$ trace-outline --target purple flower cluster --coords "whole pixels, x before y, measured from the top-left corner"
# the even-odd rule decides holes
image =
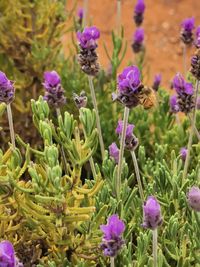
[[[197,50],[193,56],[192,55],[191,62],[191,66],[190,71],[197,80],[200,80],[200,26],[199,26],[196,31],[196,38],[195,45],[197,48]]]
[[[101,225],[100,228],[104,235],[103,236],[102,242],[101,244],[101,248],[103,251],[105,256],[114,257],[116,256],[124,243],[124,241],[122,237],[122,235],[125,229],[125,225],[123,221],[119,219],[118,215],[114,215],[116,214],[113,215],[109,217],[106,225]]]
[[[118,81],[117,79],[118,87],[118,94],[113,93],[112,96],[114,101],[116,100],[120,102],[122,104],[129,108],[131,108],[135,107],[140,104],[140,96],[144,87],[141,82],[140,76],[140,72],[137,66],[131,66],[125,68],[122,73],[118,75]]]
[[[109,147],[109,153],[110,157],[114,159],[117,164],[118,164],[119,158],[119,149],[116,144],[116,143],[113,142]]]
[[[154,78],[154,81],[152,87],[154,90],[155,91],[157,92],[161,83],[162,78],[161,74],[156,74]]]
[[[133,133],[133,129],[136,127],[132,124],[128,124],[126,129],[125,144],[125,149],[130,150],[128,151],[135,150],[138,145],[138,140],[134,134]],[[122,133],[123,127],[123,121],[119,120],[118,123],[116,130],[116,132],[119,136],[120,137]]]
[[[200,26],[198,26],[196,30],[196,38],[195,43],[194,43],[197,48],[200,48]]]
[[[80,47],[83,49],[95,49],[97,46],[96,40],[99,39],[100,35],[100,31],[94,26],[90,27],[86,27],[82,33],[80,32],[77,33],[77,38],[79,42]]]
[[[44,100],[46,100],[50,106],[52,106],[56,108],[58,108],[62,106],[66,103],[66,98],[64,95],[64,91],[61,84],[61,80],[60,77],[56,71],[49,71],[44,73],[44,81],[43,85],[46,91],[44,96]]]
[[[5,73],[4,73],[0,71],[0,103],[4,102],[4,103],[8,104],[12,102],[14,99],[15,90],[13,85],[14,83],[14,82],[10,80],[6,77]]]
[[[87,74],[93,76],[94,76],[98,73],[99,69],[99,65],[97,61],[98,57],[96,53],[97,43],[97,39],[99,39],[100,35],[100,31],[94,26],[90,27],[86,27],[83,31],[84,32],[77,32],[77,37],[80,49],[80,52],[78,56],[78,60],[82,70]]]
[[[16,256],[15,257],[15,253],[13,245],[9,241],[5,240],[5,241],[0,242],[0,266],[3,267],[23,267],[23,264],[19,262]]]
[[[139,26],[142,24],[144,16],[145,6],[144,0],[137,0],[137,2],[134,9],[134,20],[136,25]]]
[[[140,28],[136,29],[136,30],[133,37],[133,41],[132,48],[135,53],[137,53],[141,52],[144,48],[143,44],[144,40],[144,30],[141,28]]]
[[[170,110],[172,113],[176,113],[179,112],[179,106],[177,101],[177,97],[178,96],[174,95],[170,97],[170,103],[169,101],[170,105]]]
[[[182,160],[185,161],[186,160],[187,152],[188,152],[187,148],[183,147],[180,149],[180,155]]]
[[[175,90],[177,94],[177,96],[172,96],[170,99],[170,103],[171,111],[176,113],[176,112],[180,111],[186,113],[186,114],[190,112],[194,107],[194,89],[192,84],[185,81],[183,77],[179,72],[174,78],[173,81],[173,87]]]
[[[161,208],[157,200],[154,196],[149,196],[146,202],[144,202],[143,209],[144,219],[143,217],[143,222],[142,226],[145,228],[148,228],[153,230],[155,229],[162,224],[162,220],[163,222],[161,215]]]
[[[194,187],[191,188],[188,193],[187,196],[188,203],[193,210],[199,212],[200,212],[200,190],[199,188],[194,186]]]
[[[193,32],[192,32],[195,26],[194,25],[194,18],[188,18],[184,20],[183,21],[181,25],[182,26],[181,31],[181,40],[182,40],[184,44],[188,45],[192,44],[193,40]]]

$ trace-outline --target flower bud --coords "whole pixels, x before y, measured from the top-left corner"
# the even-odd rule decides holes
[[[199,188],[194,186],[194,187],[191,188],[188,193],[187,196],[188,203],[193,210],[199,212],[200,212],[200,190]]]
[[[162,224],[161,209],[159,204],[156,198],[152,196],[149,196],[146,202],[144,202],[143,209],[144,217],[142,226],[145,228],[148,228],[153,230],[155,229]]]

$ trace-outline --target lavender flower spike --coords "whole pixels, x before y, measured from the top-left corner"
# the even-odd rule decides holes
[[[119,150],[116,144],[117,143],[112,143],[109,147],[109,153],[110,157],[114,159],[117,164],[118,164],[119,158]]]
[[[140,76],[140,72],[137,66],[129,66],[124,69],[122,73],[118,75],[117,81],[118,85],[118,93],[113,93],[112,95],[113,101],[118,101],[122,104],[128,108],[132,108],[135,107],[140,104],[140,102],[139,95],[144,87],[141,83]]]
[[[23,264],[19,262],[15,255],[15,252],[12,243],[6,240],[1,242],[0,243],[0,266],[5,267],[23,267]]]
[[[138,28],[138,30],[137,28],[134,34],[132,48],[135,53],[137,53],[143,50],[144,48],[143,44],[144,38],[144,30],[142,28]]]
[[[180,150],[180,155],[183,161],[187,160],[186,159],[187,153],[188,153],[188,149],[184,147],[183,146]]]
[[[188,203],[193,210],[199,212],[200,212],[200,190],[199,188],[194,186],[194,187],[191,188],[188,193],[187,196]]]
[[[44,96],[44,100],[46,100],[50,106],[52,106],[56,108],[60,108],[62,106],[66,103],[66,98],[64,95],[64,89],[62,88],[61,81],[60,77],[57,72],[53,70],[54,71],[48,71],[44,73],[44,81],[43,85],[46,91]]]
[[[161,74],[156,74],[154,78],[154,81],[152,87],[154,90],[154,91],[158,91],[162,78]]]
[[[174,78],[173,81],[173,86],[175,89],[177,93],[177,101],[179,108],[179,110],[187,114],[188,113],[194,108],[194,98],[193,93],[194,95],[194,89],[192,83],[187,83],[179,72]]]
[[[0,71],[0,103],[4,102],[5,103],[8,105],[10,103],[14,100],[14,96],[15,90],[13,84],[14,82],[10,80],[6,77],[5,73],[4,73]]]
[[[144,0],[138,0],[135,6],[134,13],[134,20],[136,25],[139,26],[142,24],[143,20],[143,16],[145,9],[145,5]]]
[[[78,19],[79,26],[80,25],[82,25],[83,20],[84,12],[83,8],[79,8],[77,13]]]
[[[192,30],[193,30],[195,26],[194,25],[194,18],[188,18],[184,20],[183,21],[181,25],[182,26],[181,33],[181,40],[182,40],[184,44],[188,45],[192,44],[193,40],[193,34]]]
[[[131,151],[135,150],[138,145],[139,141],[138,143],[138,139],[133,133],[133,129],[136,127],[132,124],[128,124],[126,129],[125,144],[125,149]],[[118,123],[116,130],[116,132],[119,136],[120,137],[122,133],[123,127],[123,121],[119,120]]]
[[[126,138],[128,138],[132,136],[133,129],[136,127],[132,124],[128,124],[126,130]],[[119,135],[123,134],[122,133],[123,125],[123,121],[121,120],[119,120],[118,123],[116,130],[116,133]]]
[[[157,200],[154,196],[149,196],[143,206],[144,218],[142,226],[145,228],[148,228],[153,230],[155,229],[162,224],[161,209],[159,204]]]
[[[125,225],[123,221],[119,219],[118,215],[114,215],[116,214],[113,215],[109,217],[106,225],[101,225],[100,228],[104,235],[103,236],[102,242],[101,244],[101,248],[104,252],[104,254],[105,256],[114,257],[116,256],[124,243],[124,241],[122,237],[122,235],[125,229]]]
[[[97,74],[99,70],[99,65],[97,61],[98,57],[96,52],[97,44],[96,42],[98,38],[99,40],[100,35],[100,31],[94,26],[90,27],[86,27],[83,31],[84,32],[77,32],[77,37],[80,49],[80,52],[78,56],[78,60],[81,67],[82,71],[89,75],[93,76],[97,75]]]

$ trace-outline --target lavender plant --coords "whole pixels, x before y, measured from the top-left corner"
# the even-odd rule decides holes
[[[30,31],[35,38],[24,31],[18,34],[15,26],[11,27],[13,36],[23,37],[29,53],[20,52],[21,60],[17,62],[19,50],[13,51],[13,42],[9,42],[10,49],[5,56],[12,56],[13,62],[7,77],[14,77],[16,92],[14,100],[14,84],[1,72],[0,79],[0,116],[6,123],[1,124],[0,172],[0,265],[13,266],[63,267],[116,266],[122,267],[141,266],[196,266],[200,265],[199,254],[199,209],[200,148],[197,131],[200,127],[200,114],[198,108],[198,85],[195,89],[195,80],[199,81],[199,34],[197,30],[195,43],[197,50],[192,59],[191,74],[186,81],[179,73],[175,76],[173,83],[176,94],[170,98],[168,91],[160,89],[160,76],[156,76],[152,88],[146,84],[146,77],[141,65],[127,67],[118,75],[120,66],[126,51],[126,42],[122,32],[112,33],[113,51],[106,51],[111,64],[110,76],[99,67],[96,49],[100,31],[94,27],[81,28],[85,25],[85,11],[79,14],[79,27],[75,28],[78,32],[79,50],[78,63],[76,59],[77,49],[66,61],[61,54],[57,52],[55,43],[63,28],[62,22],[63,6],[62,2],[51,1],[24,6],[20,0],[18,6],[25,18],[29,29],[31,20],[36,27]],[[7,119],[5,115],[6,105],[12,102],[12,106],[24,109],[24,101],[20,92],[25,85],[28,89],[30,81],[37,93],[31,93],[32,120],[38,135],[34,144],[22,134],[26,126],[14,118],[14,124],[16,131],[16,148],[6,142],[6,130]],[[144,1],[137,1],[135,9],[135,19],[138,26],[142,23],[145,6]],[[98,146],[100,131],[100,124],[105,148],[103,162]],[[6,22],[13,24],[13,20],[5,19],[8,15],[4,12],[1,18],[0,34]],[[190,30],[185,26],[182,36],[193,38]],[[52,19],[56,17],[55,24],[46,18],[48,24],[44,23],[43,19],[51,15]],[[36,98],[43,86],[46,94]],[[179,112],[184,113],[177,124],[176,115]],[[140,37],[136,43],[142,48],[143,44]],[[34,127],[29,128],[34,139]],[[5,2],[0,7],[10,8]],[[111,92],[116,102],[112,103]],[[40,24],[37,18],[42,14]],[[8,42],[7,36],[2,42]],[[43,72],[46,70],[42,84]],[[120,137],[118,144],[116,134]],[[52,37],[48,35],[51,31]]]

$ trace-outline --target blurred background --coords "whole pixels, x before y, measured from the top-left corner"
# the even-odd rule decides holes
[[[183,72],[182,55],[182,48],[179,36],[180,34],[180,25],[183,19],[190,17],[195,17],[195,27],[200,26],[200,0],[145,0],[146,8],[144,18],[144,22],[142,26],[145,32],[146,59],[146,63],[148,66],[148,80],[151,82],[155,73],[162,73],[163,79],[163,85],[168,86],[170,85],[170,80],[172,79],[176,72]],[[87,23],[97,26],[101,31],[101,36],[98,49],[100,62],[103,67],[108,68],[109,66],[109,61],[106,55],[103,43],[105,43],[108,48],[112,49],[111,35],[111,31],[117,28],[116,11],[117,13],[117,0],[88,0],[88,6]],[[131,47],[134,32],[136,28],[133,19],[134,7],[137,0],[121,0],[121,6],[122,24],[124,28],[125,38],[128,42],[127,53],[122,63],[121,68],[127,65],[130,61],[134,62],[134,54]],[[67,35],[64,39],[65,52],[68,53],[71,42]],[[76,1],[72,0],[67,0],[67,9],[71,10]],[[188,52],[187,61],[188,69],[190,62],[190,55],[194,52],[194,48],[190,48]],[[84,7],[84,0],[78,0],[76,9]]]

